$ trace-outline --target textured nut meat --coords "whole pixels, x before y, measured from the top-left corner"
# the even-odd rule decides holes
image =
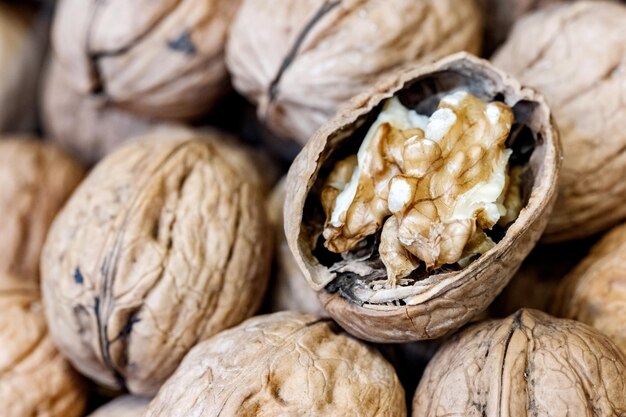
[[[413,398],[413,417],[447,416],[451,417],[480,416],[532,416],[549,417],[584,416],[620,416],[626,414],[626,399],[624,395],[626,372],[626,358],[610,340],[593,329],[581,323],[552,317],[536,310],[521,310],[505,319],[484,322],[466,329],[444,345],[429,364]]]
[[[155,127],[159,123],[151,119],[143,118],[118,108],[111,104],[107,98],[102,96],[81,94],[72,89],[70,83],[66,79],[56,60],[51,60],[45,77],[42,101],[43,111],[43,119],[46,131],[51,140],[86,163],[95,163],[131,137],[143,134]]]
[[[402,417],[406,415],[404,392],[392,366],[377,352],[358,341],[339,332],[332,321],[292,312],[285,312],[253,318],[202,343],[191,350],[175,373],[165,384],[151,403],[145,417],[183,417],[201,415],[275,417],[320,416]]]
[[[590,252],[573,271],[569,273],[559,287],[555,296],[553,310],[556,315],[581,321],[592,326],[608,336],[626,353],[626,272],[626,225],[620,225],[612,230],[595,245]]]
[[[58,351],[49,337],[38,291],[3,289],[0,278],[0,400],[0,414],[4,417],[79,417],[83,415],[86,397],[84,390],[85,384]]]
[[[553,205],[560,154],[557,135],[551,121],[549,110],[542,97],[480,59],[461,53],[432,64],[401,72],[383,80],[371,91],[362,95],[315,134],[291,167],[288,178],[285,217],[287,239],[295,258],[311,286],[317,291],[327,312],[351,333],[369,340],[391,342],[436,338],[461,326],[486,307],[506,284],[539,238]],[[442,206],[435,200],[427,207],[416,211],[416,219],[453,211],[449,220],[462,219],[462,223],[476,224],[474,234],[462,228],[427,230],[420,225],[437,224],[429,220],[414,221],[404,228],[403,220],[393,222],[391,235],[379,229],[392,212],[404,213],[420,185],[419,175],[433,175],[432,169],[441,170],[440,178],[432,181],[428,191],[459,188],[458,178],[472,173],[491,172],[490,179],[478,184],[480,192],[452,193]],[[375,139],[371,129],[385,117],[383,110],[392,97],[411,111],[403,110],[405,119],[426,126],[398,135],[388,135],[383,139],[411,145],[404,149],[391,147],[382,155],[378,153],[383,140]],[[380,181],[374,186],[359,182],[353,195],[346,184],[354,184],[361,174],[374,173],[387,175],[400,155],[406,160],[405,169],[415,175],[399,198],[391,198],[395,183]],[[419,139],[424,136],[435,144],[456,143],[461,147],[492,140],[489,150],[461,152],[443,165],[437,162],[437,147]],[[340,254],[326,240],[334,234],[326,227],[328,218],[345,224],[348,231],[341,236],[355,236],[356,246],[339,247]],[[357,168],[346,169],[348,176],[333,169],[348,156],[356,154]],[[407,247],[420,240],[425,232],[426,250],[407,255]],[[508,181],[498,161],[508,157],[509,170]],[[337,204],[328,210],[326,193],[334,194]],[[344,201],[360,194],[364,193],[358,204],[347,205]],[[360,153],[362,146],[377,150],[369,155]],[[467,108],[467,102],[488,101],[475,107]],[[503,124],[490,124],[510,117],[514,118]],[[505,192],[507,182],[517,184]],[[334,182],[337,186],[335,192],[327,187]],[[498,215],[507,220],[496,225]],[[496,152],[505,137],[505,148]],[[512,131],[502,137],[506,126]]]
[[[284,231],[284,220],[283,211],[286,189],[286,178],[282,178],[274,188],[267,202],[268,215],[274,229],[275,237],[275,272],[268,291],[270,310],[275,311],[290,310],[322,316],[326,315],[318,300],[316,293],[307,283],[294,258],[288,246]]]
[[[58,5],[53,28],[52,44],[58,60],[75,90],[82,94],[105,96],[113,104],[150,117],[173,119],[187,119],[205,114],[228,87],[228,79],[224,59],[224,46],[227,32],[240,0],[131,1],[61,0]]]
[[[545,240],[560,241],[587,236],[607,228],[626,217],[626,207],[623,203],[626,187],[622,174],[626,166],[626,133],[622,122],[626,117],[626,102],[622,99],[626,77],[626,6],[617,3],[581,1],[537,12],[520,21],[505,44],[495,56],[494,63],[523,82],[538,89],[546,96],[560,129],[565,157],[560,178],[558,198],[553,215],[546,230]]]
[[[258,105],[258,116],[277,134],[295,139],[304,144],[315,131],[334,114],[342,103],[364,90],[377,76],[414,60],[428,62],[452,53],[465,50],[476,53],[480,50],[482,26],[480,8],[473,0],[244,0],[233,26],[227,46],[227,64],[232,75],[235,88]]]
[[[132,396],[133,395],[125,395],[114,400],[100,407],[88,416],[91,417],[142,417],[144,414],[150,401],[148,398]]]
[[[258,180],[258,174],[244,152],[223,143],[228,139],[219,135],[172,129],[157,132],[122,147],[99,163],[68,202],[53,224],[45,244],[42,260],[42,288],[52,336],[63,352],[82,373],[107,386],[128,388],[132,394],[152,395],[176,367],[187,351],[198,342],[240,322],[254,313],[261,302],[266,286],[271,255],[270,235]]]
[[[84,169],[70,158],[53,146],[47,145],[28,137],[13,137],[0,137],[0,237],[0,272],[5,279],[21,281],[29,280],[38,285],[39,279],[39,263],[41,250],[51,223],[67,199],[84,176]]]

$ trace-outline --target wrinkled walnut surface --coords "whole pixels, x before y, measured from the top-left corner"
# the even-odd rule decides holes
[[[47,315],[55,342],[81,372],[104,385],[129,389],[132,394],[152,395],[173,371],[187,351],[198,342],[240,322],[254,313],[261,302],[266,286],[271,255],[270,235],[263,204],[259,176],[244,152],[225,144],[222,134],[165,129],[139,139],[117,150],[98,164],[74,194],[53,224],[42,255],[42,284]]]
[[[524,83],[540,90],[545,96],[553,112],[561,133],[565,157],[560,177],[558,199],[544,239],[550,241],[560,241],[584,237],[605,229],[626,217],[626,207],[623,203],[626,192],[626,182],[622,180],[626,164],[626,130],[622,127],[626,116],[626,102],[624,98],[624,86],[626,75],[626,5],[595,1],[582,1],[537,12],[518,22],[509,39],[493,58],[495,64],[518,78]]]
[[[271,417],[322,416],[401,417],[406,415],[403,389],[391,365],[377,352],[358,341],[339,332],[332,321],[292,312],[286,312],[252,318],[235,328],[223,332],[193,348],[173,376],[169,379],[149,406],[146,417],[230,416]]]
[[[53,29],[52,45],[57,58],[75,90],[82,94],[104,96],[110,103],[146,116],[173,119],[187,119],[205,114],[228,87],[228,79],[224,59],[224,46],[230,23],[239,5],[239,0],[132,1],[64,0],[58,2]]]
[[[626,358],[610,340],[593,329],[579,322],[554,318],[536,310],[521,310],[506,319],[483,322],[471,327],[457,335],[444,345],[429,364],[413,399],[413,417],[445,416],[450,417],[534,416],[543,417],[600,416],[620,416],[626,414]]]
[[[302,144],[325,122],[333,116],[343,102],[366,89],[380,75],[414,60],[428,62],[457,51],[479,52],[482,29],[480,7],[472,0],[244,0],[233,26],[227,45],[227,64],[232,75],[235,88],[258,105],[258,116],[277,134],[295,139]]]
[[[0,399],[0,414],[4,417],[82,417],[86,399],[85,384],[79,377],[57,350],[48,334],[45,318],[37,290],[3,288],[0,276]]]
[[[557,290],[554,300],[553,309],[554,313],[560,316],[581,321],[590,325],[608,336],[626,353],[626,225],[620,225],[609,232],[592,248],[590,252],[565,278]]]
[[[55,147],[47,145],[27,136],[0,136],[0,237],[0,272],[4,278],[15,282],[30,281],[37,286],[39,282],[39,266],[40,254],[50,225],[60,209],[84,176],[84,169],[76,162]]]
[[[130,395],[126,395],[121,397],[117,398],[102,406],[88,416],[89,417],[142,417],[148,406],[150,399],[142,397],[138,397]]]
[[[268,292],[270,309],[274,312],[286,310],[312,314],[319,316],[327,315],[319,303],[316,293],[308,284],[297,264],[288,246],[285,235],[283,210],[286,190],[286,176],[277,183],[267,201],[268,215],[274,229],[275,237],[275,253],[274,274]]]
[[[113,106],[106,97],[81,94],[73,90],[56,60],[51,60],[45,75],[44,86],[42,97],[43,119],[46,131],[52,141],[86,163],[95,163],[114,149],[130,138],[147,132],[159,123],[153,120],[136,115]]]
[[[400,72],[383,80],[369,92],[361,95],[314,135],[291,167],[288,178],[285,212],[286,233],[290,248],[309,284],[317,291],[327,312],[352,334],[372,341],[393,342],[437,338],[461,326],[485,309],[507,283],[541,235],[554,201],[560,157],[558,136],[543,98],[536,91],[521,86],[517,81],[485,62],[462,52],[432,64]],[[520,178],[522,209],[513,223],[494,232],[495,246],[466,265],[411,275],[408,280],[395,287],[383,285],[389,278],[379,258],[375,237],[367,239],[355,250],[337,255],[325,250],[321,238],[325,219],[319,198],[325,181],[335,163],[358,149],[364,134],[380,110],[384,101],[394,95],[421,114],[430,115],[434,112],[442,96],[462,88],[482,99],[501,101],[513,109],[515,120],[509,145],[513,151],[510,163],[522,171]]]

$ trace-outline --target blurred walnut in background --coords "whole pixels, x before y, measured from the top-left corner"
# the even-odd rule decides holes
[[[232,75],[235,88],[258,106],[258,116],[277,134],[294,139],[303,145],[313,133],[336,112],[341,104],[370,86],[378,76],[410,62],[428,62],[457,51],[480,52],[482,28],[481,10],[474,0],[244,0],[233,26],[227,48],[227,63]]]
[[[561,241],[588,236],[608,228],[626,217],[626,182],[623,177],[626,167],[626,130],[623,122],[626,117],[626,103],[624,99],[626,79],[626,6],[618,3],[595,1],[581,1],[539,11],[519,21],[509,39],[493,58],[495,64],[518,78],[521,82],[538,89],[546,96],[560,130],[564,153],[564,161],[560,176],[558,199],[544,238],[548,241]]]
[[[125,395],[126,396],[119,397],[100,407],[95,411],[88,416],[90,417],[142,417],[150,401],[148,398]]]

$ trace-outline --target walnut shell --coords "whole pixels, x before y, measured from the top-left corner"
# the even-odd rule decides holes
[[[0,116],[0,132],[11,131],[27,131],[34,127],[35,118],[36,80],[38,73],[39,50],[33,31],[32,18],[28,10],[15,5],[7,4],[3,2],[0,6],[0,64]]]
[[[150,117],[170,119],[189,119],[205,114],[228,88],[228,77],[224,61],[224,46],[230,23],[239,5],[239,0],[193,0],[182,2],[169,0],[156,2],[103,2],[96,0],[63,0],[58,3],[53,29],[52,45],[57,58],[75,90],[84,95],[104,96],[111,104]]]
[[[40,255],[50,224],[85,174],[84,169],[77,163],[55,147],[41,143],[32,138],[14,136],[0,138],[0,222],[0,271],[2,278],[21,285],[28,281],[36,288],[39,282],[39,265]]]
[[[138,116],[113,106],[107,98],[102,96],[81,94],[73,90],[70,84],[65,78],[62,70],[56,60],[51,61],[46,72],[42,96],[43,118],[45,129],[53,142],[86,163],[93,164],[132,137],[146,133],[160,124],[155,120]]]
[[[42,257],[42,287],[51,334],[61,350],[82,373],[107,386],[127,389],[134,394],[151,396],[175,369],[186,352],[196,343],[240,322],[254,313],[262,301],[269,272],[271,240],[264,207],[257,202],[263,199],[256,170],[244,152],[225,144],[223,135],[171,129],[165,129],[141,138],[119,149],[100,162],[77,190],[54,222],[47,239]]]
[[[5,289],[0,278],[0,399],[0,414],[4,417],[22,417],[27,416],[44,417],[82,417],[86,401],[85,384],[56,349],[48,333],[38,291],[25,289]]]
[[[354,99],[351,104],[315,134],[291,167],[288,178],[285,217],[287,239],[294,256],[310,285],[317,291],[327,312],[352,334],[371,341],[394,342],[435,338],[460,327],[486,308],[507,283],[541,235],[554,201],[560,154],[557,133],[551,121],[549,109],[540,95],[481,60],[461,52],[433,64],[400,72],[380,82],[373,90]],[[521,187],[524,207],[516,220],[509,226],[501,240],[491,249],[465,267],[455,271],[431,274],[411,285],[385,290],[385,297],[392,302],[373,303],[354,294],[355,285],[360,285],[370,294],[377,295],[378,289],[369,287],[358,273],[351,278],[331,271],[334,259],[319,249],[318,239],[325,223],[317,195],[332,164],[358,146],[364,130],[380,110],[382,101],[396,94],[408,106],[429,114],[438,103],[440,95],[459,87],[467,88],[474,94],[487,99],[499,98],[513,108],[519,129],[511,144],[524,170]],[[375,247],[370,254],[378,252]]]
[[[581,321],[592,326],[608,336],[620,347],[622,351],[626,353],[626,328],[624,324],[626,319],[626,275],[623,270],[626,263],[626,223],[615,228],[608,233],[593,247],[588,255],[567,275],[558,288],[554,298],[553,311],[556,315]]]
[[[150,401],[150,399],[142,397],[138,397],[130,395],[125,395],[114,400],[100,407],[87,417],[142,417]]]
[[[422,417],[439,416],[547,416],[554,417],[577,416],[617,416],[626,413],[626,399],[623,394],[626,374],[626,358],[610,340],[586,325],[573,321],[554,318],[536,310],[521,310],[505,319],[483,322],[465,330],[446,343],[429,364],[413,399],[413,415]]]
[[[274,188],[267,202],[268,215],[274,229],[275,255],[274,275],[268,291],[270,309],[272,312],[288,310],[312,314],[319,316],[325,316],[326,314],[320,303],[314,290],[309,287],[288,246],[284,230],[284,222],[283,209],[286,191],[286,177],[283,177]]]
[[[588,236],[611,226],[626,217],[626,206],[622,203],[626,193],[626,184],[621,177],[626,164],[626,133],[621,122],[626,116],[626,103],[620,98],[626,78],[626,50],[623,46],[626,41],[626,6],[615,3],[595,1],[582,1],[537,12],[520,21],[505,44],[494,57],[494,64],[517,77],[523,82],[540,90],[549,102],[560,129],[565,155],[559,187],[558,199],[544,239],[548,241],[561,241]]]
[[[482,25],[480,8],[474,0],[349,0],[337,1],[315,0],[244,0],[233,25],[227,46],[226,59],[236,89],[258,105],[258,116],[277,134],[294,139],[303,144],[325,122],[332,117],[342,103],[364,90],[380,75],[414,60],[428,62],[454,52],[465,50],[476,53],[480,50]]]
[[[401,417],[406,415],[404,391],[392,367],[378,352],[354,339],[340,333],[332,321],[292,312],[285,312],[253,318],[198,345],[187,355],[176,372],[165,384],[151,403],[145,416],[183,417],[194,415],[247,416],[265,417],[274,416],[352,416]]]

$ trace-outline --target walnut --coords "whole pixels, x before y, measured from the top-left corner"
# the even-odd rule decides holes
[[[31,10],[2,2],[0,7],[0,131],[25,131],[33,128],[35,120],[35,93],[38,64],[40,53],[33,31],[33,20]]]
[[[537,12],[520,21],[514,29],[508,41],[495,56],[494,63],[523,82],[542,91],[552,108],[562,136],[565,156],[555,211],[546,230],[545,241],[561,241],[588,236],[611,226],[626,217],[626,206],[622,203],[626,193],[626,183],[621,179],[624,168],[623,156],[626,142],[626,134],[620,121],[626,117],[626,103],[619,98],[626,79],[626,50],[623,46],[626,41],[626,6],[615,3],[596,1],[582,1]]]
[[[521,310],[505,319],[484,322],[466,329],[444,345],[429,364],[413,399],[413,416],[549,416],[554,417],[577,416],[617,416],[626,413],[626,398],[623,394],[626,374],[626,358],[609,339],[582,323],[552,317],[536,310]]]
[[[66,78],[76,92],[84,95],[104,97],[109,104],[149,117],[180,120],[193,118],[204,115],[228,88],[228,78],[224,61],[224,44],[231,21],[239,5],[239,0],[207,0],[143,2],[104,2],[97,0],[63,0],[58,3],[53,29],[52,46]]]
[[[155,120],[139,116],[115,107],[106,97],[95,95],[87,95],[79,93],[73,90],[69,81],[65,79],[63,72],[56,60],[52,60],[49,65],[45,77],[42,99],[44,125],[47,133],[53,142],[74,155],[81,160],[91,164],[96,162],[126,141],[131,138],[145,133],[159,125],[164,125]]]
[[[51,334],[61,350],[82,373],[109,387],[126,388],[133,394],[152,395],[174,370],[186,352],[196,343],[240,322],[255,312],[262,300],[269,272],[271,242],[264,207],[257,202],[263,199],[258,173],[245,153],[225,143],[229,139],[223,135],[175,129],[163,129],[134,141],[114,152],[98,164],[68,202],[53,224],[45,244],[42,259],[42,287]]]
[[[17,289],[4,287],[5,278],[0,275],[0,351],[0,414],[4,417],[77,417],[82,416],[86,401],[85,384],[56,349],[48,335],[45,319],[37,290],[24,288]]]
[[[354,416],[401,417],[406,415],[404,391],[392,367],[377,351],[338,331],[331,320],[290,312],[284,312],[253,318],[198,345],[187,355],[173,376],[169,379],[149,406],[146,417],[166,416],[177,417],[196,415],[245,416],[267,417],[272,416]]]
[[[39,281],[39,262],[41,250],[50,225],[57,213],[84,176],[84,169],[73,160],[51,145],[47,145],[26,136],[10,136],[0,138],[0,231],[0,272],[5,279],[20,285],[29,282],[36,288]]]
[[[277,134],[292,138],[304,144],[315,131],[337,111],[340,104],[361,92],[380,75],[413,61],[428,62],[454,52],[465,50],[476,53],[480,50],[482,23],[480,8],[474,0],[308,0],[244,0],[233,26],[227,46],[226,59],[236,89],[258,105],[258,116]]]
[[[125,395],[114,400],[100,407],[87,417],[142,417],[150,401],[148,398],[132,396],[133,395]]]
[[[288,310],[322,316],[326,315],[317,298],[315,291],[309,287],[290,250],[287,243],[284,231],[284,222],[283,211],[286,189],[286,177],[281,179],[272,192],[267,203],[267,211],[275,233],[275,269],[273,282],[271,282],[268,290],[270,310],[274,312]]]
[[[373,341],[392,342],[436,338],[463,325],[484,309],[504,287],[541,235],[554,200],[561,151],[548,108],[541,96],[483,61],[462,52],[432,64],[399,72],[381,81],[373,90],[360,96],[315,134],[291,167],[288,179],[285,213],[286,232],[289,245],[309,284],[317,291],[327,312],[354,335]],[[419,174],[430,175],[431,164],[421,163],[438,154],[438,149],[419,137],[436,138],[435,133],[460,146],[493,143],[488,150],[467,150],[445,164],[433,163],[432,168],[441,171],[441,179],[431,182],[434,191],[459,187],[457,167],[469,168],[463,175],[482,177],[493,168],[495,173],[482,183],[489,192],[452,194],[446,204],[473,209],[459,211],[458,215],[474,232],[468,234],[462,227],[446,230],[430,241],[421,239],[434,248],[434,252],[415,250],[412,245],[424,236],[421,226],[429,221],[421,219],[405,229],[384,197],[394,186],[382,182],[376,191],[380,201],[373,209],[367,202],[375,201],[374,196],[361,198],[362,203],[349,209],[372,222],[355,236],[362,238],[353,248],[338,254],[324,245],[329,236],[325,227],[329,208],[319,199],[326,200],[336,164],[351,155],[375,165],[374,154],[365,155],[359,150],[366,141],[389,99],[396,100],[408,109],[408,119],[426,126],[408,131],[406,127],[396,126],[400,137],[384,137],[407,145],[404,165],[395,163],[402,147],[389,148],[382,159],[381,172],[411,168],[410,182],[416,191],[420,187]],[[521,210],[512,223],[503,225],[496,218],[505,209]],[[415,214],[431,218],[440,208],[434,203]],[[337,194],[337,206],[346,207],[344,200],[350,202],[350,189],[341,195]],[[466,112],[475,112],[476,131],[465,122]],[[394,203],[394,207],[409,208],[415,203],[411,198]],[[380,230],[381,222],[391,219],[391,232]],[[465,163],[475,154],[483,156],[474,165]],[[489,118],[501,122],[512,115],[514,120],[492,126]],[[390,264],[403,257],[411,262],[401,263],[402,268]],[[409,274],[400,279],[393,272],[409,270]],[[508,160],[508,172],[501,169],[502,159]],[[465,139],[456,141],[458,130],[464,131]],[[464,109],[465,103],[474,103],[474,110]],[[506,192],[507,184],[518,189],[514,192]],[[358,179],[359,169],[351,175]],[[336,192],[342,187],[339,179]]]
[[[626,277],[623,272],[626,264],[626,224],[614,228],[608,233],[596,244],[592,248],[588,255],[567,275],[558,288],[553,301],[552,309],[556,315],[581,321],[592,326],[608,336],[626,353],[626,328],[624,324],[626,317]]]

